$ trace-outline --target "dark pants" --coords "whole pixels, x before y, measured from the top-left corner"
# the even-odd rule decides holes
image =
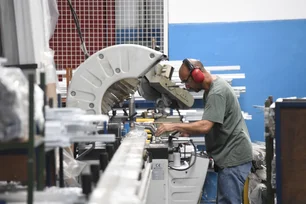
[[[238,166],[221,169],[218,170],[218,204],[241,204],[242,202],[242,194],[244,186],[246,179],[250,172],[252,164],[253,163],[249,162]]]

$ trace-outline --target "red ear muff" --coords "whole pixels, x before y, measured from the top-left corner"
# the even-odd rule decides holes
[[[199,68],[195,68],[191,73],[191,75],[193,79],[196,83],[202,83],[204,80],[204,74]]]
[[[204,73],[198,68],[194,67],[188,59],[184,59],[183,62],[187,67],[188,68],[193,79],[196,83],[201,83],[203,82],[205,77],[204,78]]]

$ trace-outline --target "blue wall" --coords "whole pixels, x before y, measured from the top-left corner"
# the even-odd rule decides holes
[[[266,98],[270,95],[274,96],[274,99],[281,97],[295,96],[299,97],[306,96],[306,20],[286,20],[282,21],[245,22],[233,23],[217,23],[195,24],[169,24],[169,56],[170,60],[180,60],[187,57],[200,59],[206,66],[241,65],[241,70],[237,73],[246,73],[246,79],[238,79],[234,80],[234,85],[246,85],[246,93],[243,93],[239,99],[242,109],[252,115],[253,119],[247,122],[252,141],[263,141],[264,124],[263,117],[263,112],[257,109],[253,108],[253,105],[263,105]],[[236,73],[234,72],[225,72],[228,73]]]

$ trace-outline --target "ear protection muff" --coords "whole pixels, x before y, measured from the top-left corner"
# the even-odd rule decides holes
[[[183,62],[183,64],[185,64],[189,70],[191,76],[196,83],[202,83],[204,80],[205,79],[204,74],[200,69],[201,68],[194,67],[188,59],[184,59]]]

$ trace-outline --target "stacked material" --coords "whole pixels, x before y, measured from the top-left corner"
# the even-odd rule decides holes
[[[0,141],[8,141],[18,139],[27,139],[28,135],[29,101],[29,96],[28,81],[24,74],[20,68],[5,68],[1,66],[1,59],[0,62],[0,126]],[[44,122],[43,111],[42,107],[44,102],[43,97],[43,92],[37,84],[34,87],[35,112],[34,114],[37,127],[41,128]]]
[[[252,143],[253,149],[253,165],[252,172],[249,176],[249,198],[250,204],[261,204],[265,203],[266,189],[265,180],[266,182],[266,169],[265,156],[266,154],[265,145],[266,144],[257,142],[258,143]]]
[[[0,141],[7,141],[19,138],[23,138],[27,135],[28,119],[28,82],[21,70],[17,68],[6,68],[0,67],[0,129]]]

